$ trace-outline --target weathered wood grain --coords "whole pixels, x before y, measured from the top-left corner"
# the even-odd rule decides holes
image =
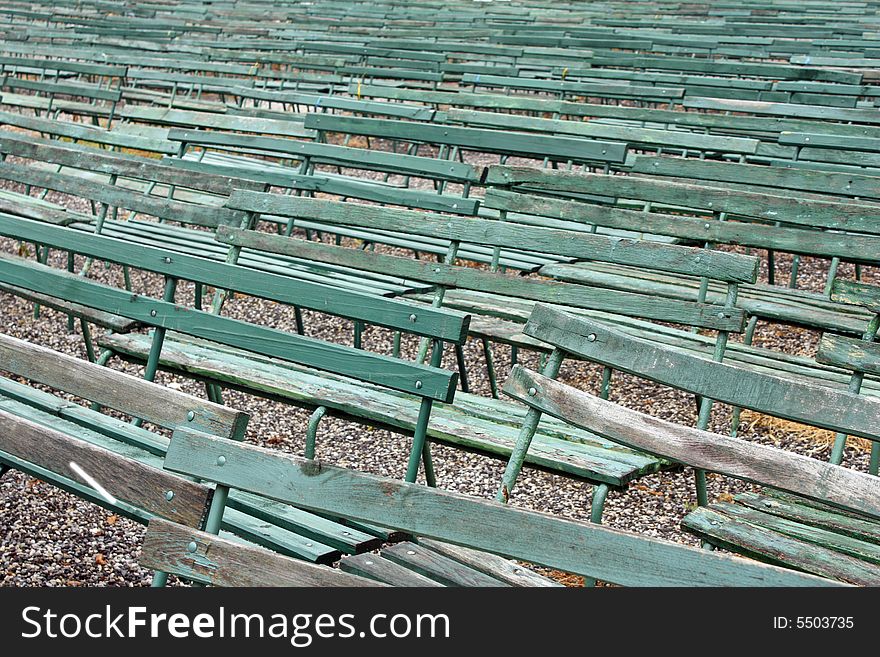
[[[207,486],[189,481],[154,468],[14,415],[4,410],[0,410],[0,448],[3,452],[75,481],[82,482],[81,478],[71,467],[72,462],[76,463],[114,497],[155,515],[194,527],[201,527],[206,517],[208,507],[214,492]]]
[[[529,569],[509,560],[489,553],[435,540],[419,538],[418,543],[436,552],[476,570],[483,572],[512,586],[558,587],[562,585]]]
[[[337,515],[405,530],[419,536],[441,540],[624,585],[821,585],[829,582],[719,554],[715,554],[588,523],[573,522],[545,514],[391,479],[358,473],[266,449],[214,439],[206,434],[177,430],[165,461],[167,468],[284,501],[314,511],[331,511]],[[218,465],[218,456],[226,458]]]
[[[743,328],[745,313],[739,309],[685,300],[676,300],[628,292],[612,292],[600,287],[531,278],[508,276],[475,268],[423,261],[325,244],[259,232],[222,227],[215,238],[220,242],[329,263],[377,273],[391,273],[405,278],[448,287],[466,289],[588,309],[603,309],[614,307],[617,312],[644,318],[671,321],[688,325],[739,331]]]
[[[844,337],[830,333],[824,333],[820,341],[816,356],[818,362],[861,372],[876,374],[880,374],[880,344],[857,339]]]
[[[652,343],[645,339],[630,336],[604,323],[539,304],[534,310],[523,332],[585,359],[715,400],[783,418],[874,440],[880,439],[880,400],[821,385],[817,385],[710,360],[700,356]]]
[[[295,586],[328,586],[341,587],[379,586],[383,584],[324,566],[313,564],[283,556],[265,549],[194,530],[175,523],[159,520],[150,520],[139,562],[145,567],[179,575],[190,580],[205,584],[228,587],[237,586],[270,587]],[[196,551],[189,551],[193,543]]]
[[[40,224],[0,214],[0,235],[37,242],[49,246],[181,279],[199,282],[212,286],[341,316],[425,336],[461,343],[466,338],[468,316],[458,311],[417,306],[407,302],[383,298],[377,295],[332,288],[321,284],[184,254],[168,249],[129,242],[105,236]],[[94,305],[82,300],[83,305]],[[43,293],[53,295],[52,290]]]
[[[376,554],[362,554],[349,557],[344,557],[339,564],[341,570],[356,575],[397,587],[441,587],[440,583],[381,556]]]
[[[698,468],[718,472],[756,483],[768,485],[845,508],[857,510],[880,518],[880,479],[859,472],[767,446],[678,425],[603,400],[523,368],[517,365],[503,388],[505,393],[527,404],[626,446],[662,456]]]
[[[202,431],[223,437],[239,440],[245,435],[249,417],[246,413],[206,401],[172,389],[156,385],[137,377],[86,362],[50,349],[0,334],[0,369],[72,394],[168,428],[187,425]]]

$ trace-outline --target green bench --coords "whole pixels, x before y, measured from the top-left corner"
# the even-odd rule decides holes
[[[186,478],[172,476],[162,470],[162,461],[170,440],[162,431],[188,425],[230,442],[243,440],[248,422],[247,414],[216,404],[8,336],[0,334],[0,371],[8,373],[0,378],[0,465],[28,474],[143,525],[156,516],[203,529],[213,491]],[[303,559],[330,564],[344,553],[367,552],[381,543],[379,536],[241,491],[231,492],[221,526],[224,537],[236,537]],[[139,418],[156,427],[153,431],[133,424],[125,418]],[[21,382],[25,380],[58,391],[49,392]],[[101,407],[119,412],[121,416],[100,412]]]
[[[223,586],[363,586],[367,585],[422,586],[452,585],[489,586],[549,585],[548,581],[505,559],[513,559],[622,585],[647,586],[765,586],[830,585],[828,580],[582,522],[575,522],[472,497],[360,473],[252,446],[224,444],[198,431],[176,430],[165,463],[166,469],[217,483],[217,490],[240,488],[317,511],[338,514],[368,522],[378,522],[426,538],[417,543],[384,550],[379,554],[342,559],[339,570],[313,566],[261,550],[248,548],[177,522],[155,519],[149,525],[140,561],[145,567],[173,573],[198,583]],[[501,555],[502,559],[481,553],[475,560],[474,549]]]
[[[554,371],[539,374],[517,366],[503,388],[508,395],[531,406],[530,418],[539,418],[545,413],[592,431],[620,445],[640,449],[698,469],[720,473],[764,486],[761,492],[742,493],[734,502],[700,500],[700,506],[683,518],[683,527],[714,545],[765,561],[845,582],[872,586],[880,582],[880,566],[877,559],[880,524],[880,481],[877,477],[762,445],[678,425],[613,404],[555,381]],[[773,375],[763,375],[691,355],[627,335],[608,325],[539,305],[526,326],[526,333],[554,345],[554,353],[570,353],[688,393],[788,420],[877,440],[878,400],[827,387],[811,385]],[[508,494],[518,476],[518,457],[510,460],[499,496]],[[528,450],[531,430],[526,422],[517,447],[517,457]]]
[[[616,228],[641,222],[641,230],[708,246],[717,244],[736,245],[837,260],[829,272],[829,286],[835,275],[837,263],[843,260],[869,264],[874,261],[878,240],[870,219],[877,210],[875,204],[798,197],[772,192],[710,187],[686,181],[642,177],[548,172],[539,169],[490,167],[486,184],[498,186],[488,191],[483,205],[505,212],[509,222],[534,223],[545,217],[562,225],[602,225]],[[788,289],[773,285],[772,275],[768,284],[753,284],[742,287],[738,304],[752,315],[750,335],[758,318],[831,331],[860,333],[866,319],[864,311],[828,300],[828,295],[793,289],[798,271],[795,265]],[[616,267],[595,263],[563,263],[544,266],[540,272],[562,280],[595,284],[624,291],[649,289],[678,299],[720,299],[726,291],[696,278],[665,273],[656,275],[630,267]],[[619,198],[643,207],[639,210],[613,206]]]

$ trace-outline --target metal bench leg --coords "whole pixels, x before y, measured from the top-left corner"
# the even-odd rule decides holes
[[[469,393],[469,384],[467,378],[467,371],[466,362],[463,349],[463,345],[457,344],[455,347],[455,352],[460,379],[460,385],[462,392]]]
[[[492,353],[491,346],[487,338],[482,338],[482,344],[491,391],[492,397],[496,399],[499,398],[497,386],[497,382]]]
[[[753,315],[749,319],[744,335],[743,344],[747,346],[752,345],[754,334],[758,319],[758,317]],[[740,423],[740,417],[742,409],[739,407],[734,407],[732,411],[730,436],[736,437]]]
[[[89,362],[94,363],[96,362],[96,357],[90,329],[86,320],[81,318],[80,323],[87,355]]]
[[[880,446],[877,442],[873,442],[871,452],[869,468],[869,473],[873,475],[878,475],[878,469],[880,469]]]
[[[601,484],[594,487],[591,500],[591,507],[590,522],[597,524],[601,524],[602,517],[605,505],[610,488],[607,484]],[[596,586],[596,578],[584,577],[584,586],[590,588]]]
[[[323,406],[319,406],[311,415],[307,427],[304,457],[311,460],[315,458],[316,442],[316,438],[317,430],[321,420],[326,414],[327,408]]]
[[[434,469],[430,443],[426,441],[422,453],[422,460],[425,470],[426,483],[430,487],[436,487],[436,475]]]

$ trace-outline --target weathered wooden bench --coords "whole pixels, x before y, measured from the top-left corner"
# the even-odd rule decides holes
[[[444,342],[458,343],[466,336],[468,317],[458,312],[424,307],[280,276],[235,265],[233,256],[226,264],[154,247],[143,246],[67,228],[0,215],[0,234],[15,239],[33,239],[52,247],[165,276],[166,282],[162,301],[102,285],[68,272],[11,256],[2,259],[2,282],[131,319],[156,328],[152,335],[108,335],[98,342],[115,353],[146,362],[145,378],[152,379],[160,365],[187,373],[213,384],[244,388],[259,394],[284,397],[290,402],[319,408],[310,437],[312,451],[319,419],[328,411],[414,433],[414,446],[408,477],[414,481],[424,451],[429,480],[434,479],[425,442],[433,401],[452,401],[458,375],[439,368]],[[224,295],[220,290],[242,293],[429,338],[434,348],[429,366],[219,316]],[[217,289],[210,313],[193,308],[184,313],[173,302],[178,280],[198,282]],[[182,369],[174,357],[187,353],[186,337],[193,343]],[[376,395],[374,404],[367,403],[372,390]],[[180,334],[166,340],[168,330]]]
[[[690,181],[656,180],[644,177],[548,172],[535,168],[491,167],[487,176],[487,184],[512,190],[490,189],[483,203],[504,213],[508,221],[535,223],[545,217],[565,225],[631,226],[641,220],[644,232],[661,234],[691,243],[737,245],[831,259],[873,263],[879,242],[871,218],[880,206],[866,202],[844,202],[700,185]],[[750,335],[758,318],[826,330],[860,333],[866,319],[864,312],[849,305],[833,303],[823,294],[778,287],[771,284],[746,285],[741,289],[739,304],[752,315]],[[630,267],[618,267],[589,262],[553,264],[541,268],[543,274],[564,280],[589,283],[623,291],[648,290],[682,299],[720,299],[726,292],[716,286],[703,284],[695,278],[667,273],[656,275]],[[603,200],[627,199],[644,205],[642,210],[609,207]],[[795,266],[791,283],[792,289],[798,271]],[[594,198],[602,204],[589,203]],[[557,198],[537,194],[553,194]]]
[[[549,585],[548,581],[508,558],[622,585],[647,586],[718,586],[727,585],[764,586],[829,585],[831,581],[745,560],[581,522],[570,521],[485,500],[357,472],[256,447],[220,442],[198,431],[177,430],[164,463],[167,469],[217,483],[218,492],[230,486],[321,512],[330,512],[370,523],[379,522],[421,537],[417,543],[341,560],[341,571],[311,566],[262,550],[252,549],[178,523],[157,519],[150,522],[140,562],[146,567],[173,573],[198,583],[225,586],[356,586],[388,584],[398,586],[506,586]],[[473,552],[474,549],[501,555],[502,559]]]
[[[877,561],[877,540],[880,523],[880,478],[761,445],[677,425],[599,399],[553,380],[556,372],[534,373],[518,365],[505,385],[504,392],[529,405],[531,421],[546,413],[595,432],[616,443],[663,456],[698,469],[718,472],[765,486],[764,493],[743,493],[738,505],[701,499],[699,508],[684,518],[683,526],[713,544],[779,564],[847,582],[870,585],[880,583],[880,568]],[[526,326],[526,333],[552,344],[556,353],[571,353],[633,375],[713,400],[800,423],[875,440],[880,401],[850,392],[755,372],[691,355],[627,335],[611,326],[539,305]],[[507,497],[515,482],[522,454],[528,450],[531,423],[524,423],[517,450],[508,465],[499,497]]]

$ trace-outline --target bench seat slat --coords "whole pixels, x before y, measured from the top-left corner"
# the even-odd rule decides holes
[[[508,584],[419,544],[404,542],[386,548],[381,551],[381,555],[387,559],[412,570],[417,573],[435,580],[446,586],[489,587],[495,587],[508,586]]]
[[[343,558],[340,563],[340,569],[346,572],[397,587],[441,587],[440,583],[379,555],[375,554],[362,554]]]
[[[323,405],[343,415],[392,427],[407,433],[414,431],[419,407],[415,398],[318,372],[292,367],[288,364],[252,358],[247,354],[181,341],[169,334],[160,359],[160,366],[225,385],[312,407]],[[621,448],[610,448],[608,443],[583,432],[567,432],[568,440],[558,438],[564,434],[558,426],[552,426],[537,436],[527,462],[536,467],[619,486],[638,476],[655,471],[662,465],[658,460]],[[453,404],[435,404],[428,428],[429,439],[505,459],[509,457],[517,432],[514,417],[525,415],[521,406],[516,416],[510,408],[504,421],[487,417],[493,410],[488,410],[483,416],[461,411]],[[143,362],[149,350],[149,342],[146,336],[109,336],[101,340],[102,345],[124,356]],[[456,400],[462,399],[464,393],[457,393]]]
[[[151,520],[142,550],[141,563],[147,567],[162,571],[178,572],[187,578],[205,584],[217,586],[380,586],[376,582],[323,566],[308,563],[280,555],[267,550],[191,529],[177,524],[159,520]],[[197,546],[196,552],[190,552],[188,547],[193,541]]]
[[[768,562],[790,567],[845,582],[866,586],[880,586],[880,566],[875,565],[818,545],[782,534],[719,512],[712,507],[702,507],[685,517],[682,524],[687,530],[716,545]]]

